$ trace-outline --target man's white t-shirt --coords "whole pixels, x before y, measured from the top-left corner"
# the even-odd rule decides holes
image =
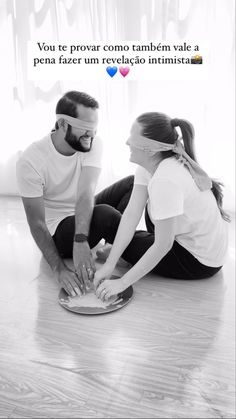
[[[78,182],[83,165],[101,168],[102,148],[102,143],[99,137],[94,138],[92,147],[90,151],[85,153],[81,152],[76,152],[70,156],[63,155],[56,150],[53,144],[50,134],[44,138],[31,144],[22,154],[17,162],[16,169],[17,180],[20,194],[23,197],[39,197],[43,196],[45,208],[45,220],[50,233],[53,235],[60,221],[69,216],[74,215],[75,211],[75,206],[78,189]]]
[[[161,220],[173,217],[177,217],[177,233],[175,239],[178,243],[186,249],[198,260],[204,265],[214,267],[219,267],[223,265],[227,253],[228,239],[227,223],[222,218],[214,196],[211,190],[202,191],[198,188],[188,169],[174,157],[162,160],[153,176],[146,170],[140,166],[136,169],[135,179],[134,183],[147,186],[148,194],[148,211],[151,221]]]

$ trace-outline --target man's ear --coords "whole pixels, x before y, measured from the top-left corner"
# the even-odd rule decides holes
[[[63,118],[61,118],[57,121],[58,123],[59,129],[61,128],[63,131],[64,132],[68,131],[67,130],[68,124]]]

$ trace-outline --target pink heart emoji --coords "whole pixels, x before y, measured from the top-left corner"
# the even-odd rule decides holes
[[[130,69],[129,67],[121,67],[120,66],[119,71],[123,77],[127,77],[125,76],[129,73]]]

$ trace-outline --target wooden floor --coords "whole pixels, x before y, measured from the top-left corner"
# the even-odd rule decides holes
[[[234,340],[234,257],[233,226],[231,225],[230,255],[223,271],[211,279],[196,281],[173,280],[149,275],[135,285],[135,295],[130,304],[119,311],[101,316],[82,316],[66,311],[57,302],[58,288],[55,280],[32,239],[26,222],[21,202],[18,198],[1,198],[0,199],[0,273],[1,277],[0,314],[0,418],[234,418]]]

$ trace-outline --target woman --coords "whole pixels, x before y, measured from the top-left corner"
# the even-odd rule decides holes
[[[177,118],[173,119],[162,113],[151,112],[139,116],[132,126],[131,134],[127,142],[131,151],[130,161],[139,165],[136,172],[133,191],[128,205],[123,215],[110,253],[106,263],[95,273],[94,282],[97,296],[103,300],[126,289],[152,270],[156,273],[167,277],[183,279],[198,279],[210,277],[220,270],[224,262],[227,250],[227,227],[226,222],[229,218],[222,208],[222,193],[220,184],[210,179],[197,163],[194,151],[194,131],[192,126],[188,121]],[[116,280],[108,280],[112,273],[120,256],[134,266],[122,277]],[[145,218],[148,232],[135,232],[147,202]],[[182,139],[178,134],[176,127],[180,128]]]

